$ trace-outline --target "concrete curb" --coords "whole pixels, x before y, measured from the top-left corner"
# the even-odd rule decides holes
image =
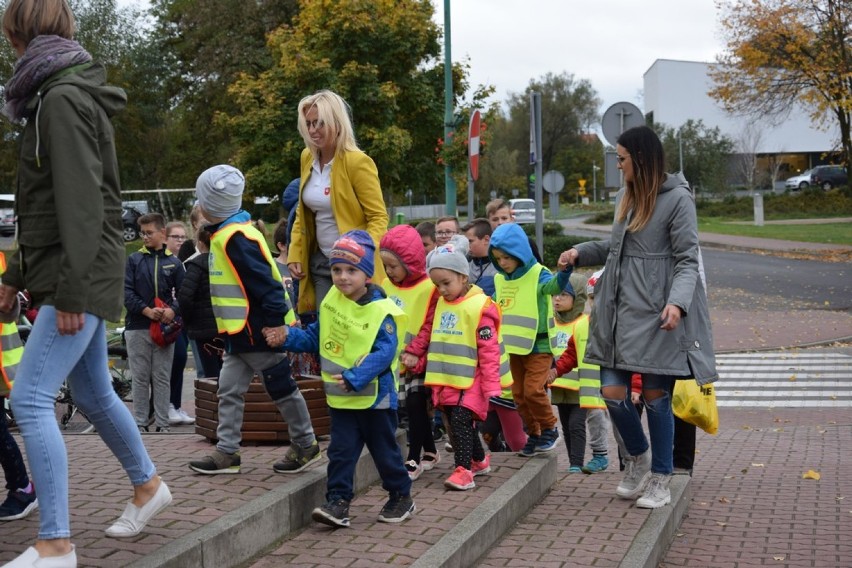
[[[662,560],[672,541],[689,506],[692,496],[691,477],[684,475],[673,475],[669,485],[673,502],[669,505],[652,511],[633,540],[618,568],[655,568]]]
[[[521,469],[464,518],[453,530],[448,532],[413,563],[411,568],[458,567],[463,568],[475,565],[476,561],[504,536],[506,532],[547,494],[556,481],[557,473],[557,458],[554,452],[528,460]]]
[[[132,568],[184,568],[188,566],[203,568],[229,568],[241,565],[286,536],[303,528],[311,521],[311,513],[316,505],[324,501],[327,476],[324,457],[322,462],[296,475],[281,475],[282,485],[208,524],[164,546],[156,551],[129,565]],[[355,472],[354,489],[358,494],[379,481],[379,476],[369,452],[365,449],[360,456]],[[406,434],[398,430],[397,440],[404,446]]]

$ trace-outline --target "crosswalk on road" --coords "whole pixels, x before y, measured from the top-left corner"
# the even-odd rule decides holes
[[[717,367],[720,377],[716,385],[717,406],[724,407],[852,407],[852,354],[809,351],[779,351],[744,354],[721,354],[716,357]]]

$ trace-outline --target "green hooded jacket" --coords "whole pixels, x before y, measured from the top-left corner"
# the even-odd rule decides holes
[[[4,283],[30,292],[36,305],[53,305],[58,310],[74,313],[87,312],[104,319],[116,322],[121,316],[125,255],[121,210],[120,184],[113,128],[109,118],[126,107],[126,95],[122,89],[105,85],[105,69],[99,64],[84,64],[64,70],[44,81],[27,105],[27,121],[22,134],[15,199],[18,228],[18,252],[10,257]]]

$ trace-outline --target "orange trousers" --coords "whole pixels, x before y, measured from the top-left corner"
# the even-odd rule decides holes
[[[553,363],[553,356],[549,353],[531,353],[526,355],[510,354],[509,358],[511,374],[513,378],[512,391],[513,397],[519,413],[524,422],[529,436],[539,436],[542,430],[556,428],[557,421],[546,387],[548,373]]]

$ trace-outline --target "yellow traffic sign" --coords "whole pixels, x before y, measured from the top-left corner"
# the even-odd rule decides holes
[[[585,188],[585,183],[586,185],[587,180],[583,179],[579,179],[578,181],[580,188]]]

